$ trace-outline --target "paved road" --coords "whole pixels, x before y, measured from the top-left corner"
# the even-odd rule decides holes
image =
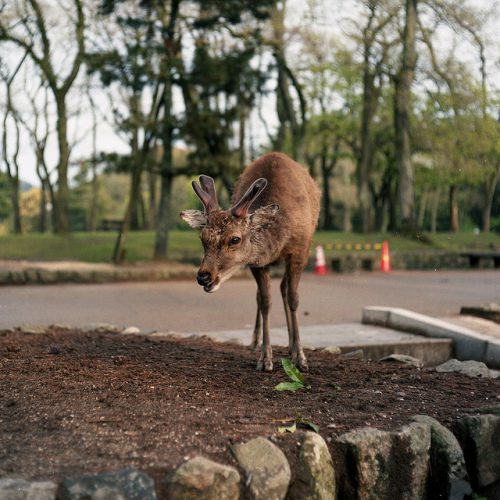
[[[247,328],[254,324],[256,284],[250,279],[232,279],[214,294],[207,294],[193,281],[180,281],[157,283],[145,283],[0,287],[0,329],[26,323],[46,325],[56,323],[82,325],[94,322],[103,322],[126,326],[133,325],[145,330],[174,330],[182,332],[198,332]],[[359,322],[363,305],[403,307],[422,313],[441,317],[458,314],[461,305],[471,305],[500,302],[500,271],[479,271],[394,272],[390,274],[366,273],[355,275],[333,275],[318,277],[311,274],[304,275],[300,289],[301,295],[300,320],[302,325],[333,324]],[[273,281],[273,306],[271,321],[273,326],[281,326],[285,324],[279,292],[279,279]]]

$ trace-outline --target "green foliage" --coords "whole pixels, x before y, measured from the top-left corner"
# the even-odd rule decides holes
[[[314,432],[319,433],[320,427],[309,419],[302,417],[301,411],[296,411],[295,418],[293,422],[290,426],[283,426],[278,428],[278,433],[292,433],[296,431],[298,427],[304,428],[309,430],[313,430]]]
[[[310,386],[305,386],[304,378],[301,372],[295,367],[291,361],[285,358],[281,359],[282,366],[286,374],[290,378],[291,382],[283,382],[275,386],[276,391],[294,391],[305,388],[309,390]]]

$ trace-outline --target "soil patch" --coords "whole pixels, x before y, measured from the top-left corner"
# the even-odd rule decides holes
[[[307,351],[310,368],[305,380],[311,389],[293,393],[273,391],[274,386],[286,378],[278,360],[287,354],[284,349],[275,348],[275,370],[271,373],[255,372],[257,354],[244,347],[201,339],[153,341],[147,337],[104,333],[67,332],[55,328],[44,334],[25,334],[18,332],[0,332],[0,476],[21,476],[25,478],[58,480],[64,477],[134,466],[157,477],[199,453],[219,462],[235,465],[229,444],[260,435],[269,436],[276,433],[278,427],[291,423],[297,411],[320,427],[322,436],[330,443],[334,437],[359,426],[371,426],[387,430],[398,428],[416,414],[430,414],[450,429],[459,417],[500,402],[500,380],[472,379],[456,374],[444,374],[394,364],[362,361],[314,351]],[[298,441],[292,433],[275,438],[291,459]]]

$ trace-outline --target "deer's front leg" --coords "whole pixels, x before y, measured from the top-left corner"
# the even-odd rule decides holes
[[[271,305],[270,284],[269,268],[265,267],[263,268],[251,268],[254,277],[257,283],[260,298],[260,302],[259,306],[262,317],[262,335],[263,341],[261,354],[257,366],[257,370],[272,371],[273,367],[272,354],[269,331],[270,326],[269,319],[269,313]]]
[[[303,371],[307,371],[308,367],[307,360],[303,351],[300,340],[299,328],[297,312],[299,301],[298,287],[303,267],[297,263],[290,263],[287,267],[286,273],[288,278],[287,298],[290,314],[291,332],[288,332],[292,339],[292,342],[290,347],[291,353],[291,360],[297,367]]]

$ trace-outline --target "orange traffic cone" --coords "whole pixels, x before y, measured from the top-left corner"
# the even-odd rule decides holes
[[[314,273],[317,275],[326,275],[327,273],[325,256],[323,248],[320,244],[316,247],[315,264],[315,268]]]
[[[381,271],[384,272],[390,272],[391,269],[390,260],[389,248],[387,240],[384,240],[382,244],[381,259]]]

